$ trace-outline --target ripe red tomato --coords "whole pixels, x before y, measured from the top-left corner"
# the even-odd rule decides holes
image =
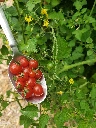
[[[34,78],[29,78],[27,82],[26,81],[26,85],[31,87],[32,89],[34,87],[36,83],[36,79]]]
[[[23,70],[24,73],[29,75],[30,69],[29,67],[25,67]]]
[[[14,63],[11,63],[9,67],[9,71],[14,75],[16,75],[22,72],[22,66],[17,63],[13,62]]]
[[[36,79],[40,79],[38,80],[42,79],[43,75],[41,71],[42,70],[37,70],[36,73]]]
[[[29,86],[25,87],[21,94],[22,96],[23,97],[27,99],[28,98],[32,97],[32,95],[34,95],[33,89]]]
[[[40,96],[44,94],[44,92],[42,86],[40,84],[36,84],[33,89],[34,95],[35,96]]]
[[[23,57],[19,60],[20,65],[23,67],[27,67],[29,64],[29,60],[28,62],[27,58]]]
[[[36,73],[32,70],[30,68],[29,76],[33,78],[36,76]]]
[[[27,73],[23,72],[22,73],[16,76],[17,77],[17,81],[27,81],[29,77]]]
[[[29,63],[29,67],[33,69],[39,68],[38,67],[38,61],[36,60],[30,60]]]
[[[26,84],[22,81],[16,81],[16,88],[20,91],[24,89],[25,85]]]

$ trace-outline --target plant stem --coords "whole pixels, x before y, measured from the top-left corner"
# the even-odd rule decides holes
[[[16,7],[19,18],[19,21],[21,25],[23,37],[24,43],[25,43],[24,30],[24,28],[21,22],[21,16],[19,11],[19,7],[18,0],[14,0],[15,6]]]
[[[21,109],[22,109],[22,107],[20,103],[18,98],[16,96],[15,98]]]
[[[53,27],[51,27],[52,31],[53,41],[53,46],[52,50],[53,54],[54,66],[55,64],[54,68],[55,70],[54,69],[54,74],[56,74],[57,64],[57,58],[58,50],[58,46],[56,37],[55,32]]]
[[[94,59],[92,59],[80,62],[73,64],[69,65],[65,65],[63,69],[57,73],[59,74],[63,72],[73,68],[81,65],[87,64],[91,63],[89,64],[96,62],[96,58]]]
[[[92,8],[89,16],[91,16],[95,7],[96,3],[96,0],[95,0]]]

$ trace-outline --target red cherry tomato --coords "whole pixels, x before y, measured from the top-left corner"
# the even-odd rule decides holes
[[[31,68],[27,67],[23,69],[23,71],[24,73],[29,75],[30,69]]]
[[[27,81],[29,77],[27,73],[23,72],[22,73],[16,76],[17,77],[17,81]]]
[[[27,58],[23,57],[19,60],[20,65],[23,67],[27,67],[29,64],[29,60],[28,62]]]
[[[33,89],[34,95],[35,96],[40,96],[44,94],[44,92],[42,86],[40,84],[36,84]]]
[[[16,87],[20,92],[23,88],[24,90],[25,84],[23,81],[16,81]]]
[[[17,63],[14,62],[10,64],[9,69],[10,73],[14,74],[12,75],[16,75],[20,73],[21,73],[22,69],[22,66]]]
[[[34,87],[36,83],[36,79],[34,78],[29,78],[27,82],[26,81],[26,85],[31,87],[32,89]]]
[[[29,76],[33,78],[36,76],[36,73],[32,70],[30,68]]]
[[[23,97],[27,99],[28,98],[32,97],[32,95],[34,95],[33,89],[29,86],[25,87],[21,94],[22,96]]]
[[[36,60],[30,60],[29,63],[29,68],[35,69],[38,68],[38,61]]]
[[[36,73],[36,79],[40,79],[38,80],[42,79],[43,75],[41,71],[39,70],[37,70]]]

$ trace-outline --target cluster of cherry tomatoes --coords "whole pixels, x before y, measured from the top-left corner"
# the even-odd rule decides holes
[[[26,99],[28,99],[34,97],[39,97],[43,95],[44,93],[43,87],[41,86],[40,81],[42,79],[43,75],[41,71],[38,67],[38,61],[33,59],[29,60],[25,57],[23,56],[19,56],[21,57],[17,58],[17,61],[16,59],[14,63],[14,61],[10,64],[9,69],[10,72],[13,76],[13,78],[15,82],[15,86],[18,91],[22,96],[23,97]]]

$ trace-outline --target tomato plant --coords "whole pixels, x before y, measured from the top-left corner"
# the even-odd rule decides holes
[[[30,76],[26,83],[25,92],[24,89],[22,95],[31,98],[30,92],[32,88],[36,87],[36,82],[33,76],[37,75],[38,83],[42,77],[43,73],[46,80],[47,85],[48,89],[48,93],[46,99],[40,104],[41,108],[40,111],[34,104],[28,104],[25,108],[21,108],[20,124],[26,128],[36,126],[42,128],[46,128],[47,126],[56,128],[71,127],[82,128],[80,127],[89,128],[96,128],[96,122],[95,120],[96,116],[96,100],[96,73],[95,69],[96,65],[96,29],[96,10],[95,6],[96,4],[96,0],[92,1],[86,0],[26,0],[14,0],[13,6],[9,7],[4,6],[4,10],[9,23],[12,29],[12,33],[13,33],[17,42],[18,49],[26,56],[30,58],[35,58],[30,60],[28,65],[24,60],[18,62],[18,64],[14,63],[15,67],[17,64],[17,71],[12,73],[19,75],[21,71],[19,69],[21,62],[24,66],[23,72]],[[2,60],[7,60],[7,64],[10,61],[12,53],[6,42],[5,36],[1,33],[0,35],[3,39],[4,44],[0,50],[1,53],[0,58],[0,63],[2,63]],[[39,110],[40,112],[40,116],[35,122],[34,118],[38,115]],[[40,94],[35,91],[36,95],[41,95],[42,90],[41,88]],[[27,86],[29,89],[31,85],[30,91],[28,91]],[[35,69],[35,75],[33,72]],[[34,96],[33,89],[32,91]],[[23,120],[27,120],[26,122]]]

